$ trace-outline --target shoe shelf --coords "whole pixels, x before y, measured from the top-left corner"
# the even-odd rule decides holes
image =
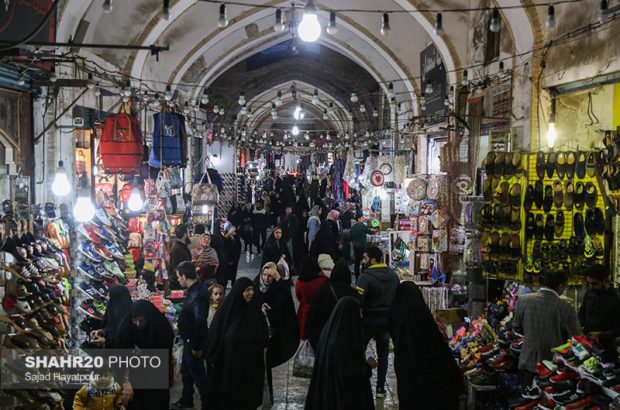
[[[591,222],[586,225],[586,217],[593,214],[598,209],[602,218],[602,225],[606,226],[606,218],[604,192],[594,169],[588,166],[584,175],[581,179],[575,171],[571,179],[566,171],[565,164],[559,174],[558,156],[566,163],[567,153],[543,153],[545,168],[540,180],[537,168],[540,153],[531,153],[527,155],[527,185],[524,190],[522,213],[524,222],[523,236],[526,241],[524,259],[524,282],[535,285],[540,284],[540,275],[543,271],[565,270],[570,274],[569,285],[578,285],[583,283],[582,270],[593,263],[603,264],[606,251],[604,228],[597,233],[590,228]],[[528,212],[525,205],[528,186],[532,188],[536,197],[536,184],[540,185],[542,181],[543,206],[539,207],[535,200]],[[534,233],[525,238],[530,214],[534,217]],[[577,231],[583,232],[583,238],[576,234],[575,218],[581,218]],[[543,224],[542,232],[536,226],[537,218],[542,218]],[[594,194],[586,194],[586,187],[595,188]],[[563,215],[563,224],[558,224],[558,215]],[[580,153],[575,153],[575,167],[579,159]],[[590,152],[584,152],[582,157],[589,158]],[[573,190],[573,194],[566,194],[571,185]],[[591,254],[593,248],[595,255],[585,255],[586,249]],[[547,166],[550,157],[554,165]],[[578,187],[583,187],[583,191],[578,193]],[[550,190],[552,196],[546,197]],[[582,206],[576,207],[579,202]],[[552,230],[553,234],[548,233]]]

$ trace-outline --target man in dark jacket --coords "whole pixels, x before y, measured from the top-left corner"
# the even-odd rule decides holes
[[[183,341],[183,350],[181,371],[183,387],[181,399],[173,405],[173,409],[193,409],[194,383],[200,395],[203,409],[206,409],[206,397],[207,389],[206,372],[202,356],[207,334],[207,320],[209,308],[209,293],[207,288],[198,280],[195,266],[192,262],[186,261],[179,264],[175,273],[181,286],[187,290],[182,309],[179,315],[178,322],[179,335]]]
[[[184,224],[177,225],[177,227],[175,232],[176,238],[169,252],[170,258],[169,271],[169,287],[173,290],[179,290],[181,288],[176,275],[176,269],[183,261],[191,261],[192,257],[188,246],[189,236],[189,231],[188,226]]]
[[[371,338],[375,338],[378,357],[378,370],[376,392],[376,397],[385,397],[385,383],[388,365],[389,343],[389,330],[388,321],[390,306],[399,283],[399,278],[383,261],[383,255],[380,249],[375,246],[369,246],[364,252],[362,261],[366,268],[357,281],[356,288],[361,295],[362,301],[363,321],[365,342],[366,346]]]
[[[353,248],[355,261],[355,271],[354,271],[356,279],[360,276],[360,267],[364,252],[367,246],[367,235],[371,235],[375,232],[368,227],[367,227],[364,221],[364,216],[361,212],[356,215],[357,222],[351,227],[350,232],[351,241]]]

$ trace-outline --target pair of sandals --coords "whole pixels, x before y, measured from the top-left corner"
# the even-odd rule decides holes
[[[559,238],[563,235],[565,222],[564,212],[562,210],[558,210],[555,215],[551,213],[547,214],[546,221],[543,214],[539,214],[535,215],[533,212],[529,212],[526,217],[526,221],[525,234],[526,240],[535,239],[540,240],[544,238],[548,241],[552,241],[555,237]]]
[[[499,233],[501,232],[495,231],[490,232],[484,231],[481,237],[481,247],[489,249],[489,258],[496,260],[518,260],[521,256],[522,252],[520,238],[518,234],[511,234],[507,232]]]
[[[607,161],[607,156],[604,151],[594,151],[558,152],[550,152],[549,154],[539,151],[536,157],[536,172],[539,179],[544,180],[546,175],[547,179],[553,179],[556,173],[559,179],[567,178],[572,179],[576,175],[580,180],[587,176],[594,177],[598,170],[600,172]]]

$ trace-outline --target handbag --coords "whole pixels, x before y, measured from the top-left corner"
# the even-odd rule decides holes
[[[296,352],[294,356],[293,369],[293,376],[303,378],[311,378],[312,376],[315,359],[314,352],[308,340],[305,340],[299,347]]]
[[[212,183],[208,172],[205,172],[202,177],[199,183],[193,186],[192,191],[192,205],[193,207],[197,206],[201,207],[205,205],[213,206],[218,204],[219,200],[219,194],[217,186]],[[207,178],[207,183],[204,182],[205,175]]]
[[[183,187],[183,182],[180,170],[179,168],[167,168],[166,171],[168,175],[168,178],[170,182],[170,187],[173,189],[179,189]]]
[[[103,168],[109,173],[129,173],[134,174],[139,172],[142,159],[143,147],[141,130],[137,119],[133,116],[121,110],[118,114],[108,115],[105,120],[100,145],[101,160],[103,164]]]

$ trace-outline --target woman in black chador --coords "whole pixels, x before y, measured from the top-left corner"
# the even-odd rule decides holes
[[[132,305],[128,315],[124,320],[117,334],[119,340],[116,347],[120,349],[167,349],[171,363],[172,349],[174,338],[174,334],[170,324],[164,315],[151,302],[144,300],[136,300]],[[168,410],[170,395],[169,389],[133,389],[123,384],[125,393],[130,392],[133,396],[127,408],[131,410],[151,409],[156,410]],[[145,377],[145,369],[129,370],[129,386]]]
[[[400,409],[446,410],[457,409],[460,384],[459,370],[448,346],[440,332],[434,319],[424,300],[419,288],[412,282],[403,282],[398,287],[390,309],[389,324],[390,333],[394,343],[394,364],[397,380]]]
[[[370,382],[371,369],[365,358],[365,348],[362,330],[361,306],[358,299],[346,296],[340,299],[322,331],[318,345],[311,383],[307,394],[305,406],[305,410],[363,410],[374,409],[374,405]]]
[[[205,352],[205,356],[208,368],[207,373],[207,408],[211,410],[254,410],[261,405],[265,374],[265,350],[268,339],[266,323],[255,293],[255,285],[250,279],[243,277],[236,280],[230,292],[216,312],[208,334]]]

